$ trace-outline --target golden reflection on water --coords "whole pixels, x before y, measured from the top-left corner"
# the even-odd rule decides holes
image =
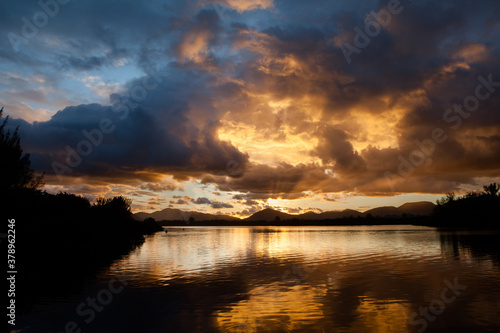
[[[335,323],[329,322],[322,308],[322,303],[317,301],[326,295],[326,287],[307,288],[300,286],[295,286],[284,292],[279,292],[280,286],[276,284],[264,286],[256,287],[249,292],[249,298],[239,302],[228,309],[216,313],[217,322],[222,332],[254,332],[263,331],[267,332],[282,331],[306,331],[309,327],[319,332],[321,325],[324,332],[332,331]],[[401,300],[396,300],[381,302],[376,299],[363,296],[357,309],[357,320],[345,331],[382,332],[402,332],[408,329],[408,318],[411,312],[408,306]]]
[[[353,331],[375,332],[405,332],[408,328],[408,319],[412,311],[409,309],[407,302],[400,300],[386,300],[382,302],[372,298],[367,297],[363,297],[357,311],[359,314],[357,320],[353,323],[352,328]]]
[[[160,287],[172,284],[187,284],[209,286],[214,282],[227,281],[239,287],[238,299],[223,303],[211,315],[220,332],[278,332],[283,331],[306,332],[416,332],[418,327],[410,326],[409,317],[422,304],[427,304],[440,294],[445,279],[453,280],[457,275],[463,281],[472,275],[464,273],[463,269],[472,272],[479,267],[482,275],[472,277],[482,279],[487,273],[498,280],[498,269],[488,260],[477,262],[466,249],[458,249],[458,262],[456,255],[450,255],[440,242],[438,233],[433,229],[404,226],[385,226],[381,227],[353,227],[227,228],[168,228],[169,232],[154,235],[139,249],[113,266],[111,272],[133,276],[141,287]],[[477,301],[477,319],[496,323],[495,310],[486,305],[489,299]]]
[[[361,227],[354,232],[348,227],[268,228],[264,227],[256,228],[243,227],[229,228],[173,228],[168,229],[169,233],[158,234],[148,241],[137,251],[126,258],[127,263],[120,262],[120,267],[130,267],[140,271],[155,269],[150,273],[165,276],[173,276],[177,274],[195,274],[216,269],[223,265],[244,261],[250,258],[281,259],[285,260],[297,257],[306,258],[310,262],[329,260],[352,260],[367,256],[388,255],[404,256],[413,258],[440,255],[441,251],[440,244],[433,239],[423,238],[421,244],[416,234],[394,233],[373,237],[373,232],[381,232],[375,227]],[[408,230],[423,230],[410,226],[402,226]],[[395,228],[397,226],[384,226],[383,230]],[[412,239],[412,246],[408,246],[408,238]]]
[[[217,311],[214,315],[221,332],[235,332],[239,333],[248,332],[349,332],[404,332],[410,329],[408,319],[412,311],[407,300],[401,299],[379,299],[368,294],[357,296],[359,304],[355,310],[355,319],[346,327],[334,321],[325,307],[324,302],[332,285],[319,284],[315,285],[300,284],[289,287],[280,283],[273,283],[252,288],[247,294],[248,298],[238,302],[223,310]],[[342,303],[341,295],[337,295],[338,299],[331,299],[330,302]],[[333,282],[334,289],[340,287]]]
[[[274,283],[263,286],[257,286],[248,292],[248,298],[237,303],[223,311],[218,311],[215,315],[218,325],[223,332],[254,332],[265,329],[271,331],[290,331],[304,328],[309,325],[314,326],[324,315],[320,304],[314,300],[318,297],[325,296],[326,292],[325,288],[318,287],[312,288],[300,285],[298,285],[282,290],[283,286],[278,283]]]

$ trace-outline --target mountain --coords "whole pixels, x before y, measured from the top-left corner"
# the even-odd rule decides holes
[[[356,217],[364,215],[358,211],[347,209],[343,211],[332,211],[320,213],[309,212],[302,214],[295,215],[293,214],[289,214],[279,211],[268,208],[256,213],[249,217],[244,220],[247,221],[275,221],[278,216],[280,221],[289,220],[308,220],[306,221],[321,220],[336,219],[346,217]]]
[[[363,216],[363,213],[359,212],[355,210],[348,209],[341,211],[331,211],[319,213],[309,212],[297,215],[284,213],[285,212],[277,211],[269,208],[256,213],[249,217],[244,220],[249,221],[274,221],[278,215],[281,221],[288,220],[305,220],[309,221],[320,220],[325,220],[342,218],[347,217],[354,217]]]
[[[324,212],[320,214],[318,214],[318,219],[324,220],[325,219],[334,219],[348,217],[356,217],[364,215],[360,212],[355,210],[350,209],[346,209],[342,211],[332,211]]]
[[[388,206],[374,208],[362,213],[358,211],[350,209],[346,209],[342,211],[329,211],[320,213],[308,212],[303,214],[295,215],[286,213],[268,208],[258,212],[243,220],[246,221],[266,221],[273,222],[278,216],[280,221],[291,220],[302,220],[306,221],[323,220],[328,220],[353,217],[365,217],[369,214],[374,217],[398,217],[404,214],[409,215],[427,215],[431,214],[435,206],[432,202],[414,202],[412,203],[406,203],[398,207]],[[218,215],[195,212],[182,211],[178,209],[167,208],[160,211],[149,213],[140,212],[133,215],[134,219],[141,220],[151,217],[158,221],[168,220],[169,221],[187,221],[191,216],[196,221],[212,221],[216,220],[233,221],[241,221],[238,218],[226,215]]]
[[[277,216],[281,221],[285,220],[289,220],[292,219],[296,217],[296,215],[289,214],[268,208],[256,213],[245,219],[247,221],[275,221]]]
[[[329,211],[318,214],[313,212],[309,212],[297,215],[289,214],[271,209],[268,208],[256,213],[244,220],[247,221],[275,221],[277,216],[279,217],[280,221],[289,220],[306,220],[310,221],[319,220],[327,220],[354,217],[365,217],[369,214],[374,217],[396,217],[404,215],[402,214],[413,215],[427,215],[431,214],[435,206],[432,202],[415,202],[413,203],[407,203],[398,207],[388,206],[371,209],[363,213],[350,209],[346,209],[342,211]]]
[[[382,206],[384,207],[379,207],[368,210],[363,213],[363,216],[368,216],[369,214],[374,217],[380,216],[378,217],[395,216],[402,215],[401,211],[397,208],[392,206]]]
[[[422,202],[418,202],[406,203],[400,206],[398,209],[402,210],[404,214],[419,215],[430,215],[433,211],[435,207],[435,204],[427,201],[420,201]]]
[[[400,216],[404,214],[409,215],[430,215],[435,207],[434,203],[423,201],[421,202],[406,203],[396,208],[392,206],[380,207],[369,210],[363,213],[364,217],[370,214],[374,217],[381,216],[379,217],[396,216]]]
[[[234,221],[239,220],[239,219],[231,216],[225,215],[205,214],[207,213],[193,212],[184,211],[177,209],[167,208],[162,210],[151,213],[140,212],[132,215],[134,218],[141,221],[147,218],[151,217],[158,221],[168,220],[172,221],[187,221],[191,217],[193,217],[195,221],[211,221],[215,220]]]

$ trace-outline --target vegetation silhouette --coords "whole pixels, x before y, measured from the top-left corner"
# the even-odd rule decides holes
[[[476,191],[469,192],[462,196],[457,196],[453,193],[449,193],[444,197],[437,201],[437,205],[434,210],[432,224],[439,227],[462,228],[498,229],[500,226],[500,187],[495,183],[483,187],[484,191],[480,192]]]
[[[0,201],[5,208],[0,211],[4,227],[8,220],[15,219],[16,243],[16,270],[20,273],[17,278],[16,297],[18,301],[17,310],[21,312],[28,311],[33,301],[77,292],[85,280],[94,276],[100,270],[144,242],[144,236],[163,229],[152,219],[142,222],[132,219],[131,200],[120,196],[109,198],[99,197],[93,205],[86,197],[64,192],[51,194],[41,190],[44,175],[36,175],[30,166],[30,154],[23,154],[18,129],[13,132],[6,130],[7,116],[0,125]],[[3,113],[3,107],[0,112],[0,120]]]
[[[19,189],[23,188],[32,189],[37,189],[43,185],[43,175],[36,176],[30,166],[30,154],[24,154],[20,144],[20,138],[17,127],[13,133],[5,130],[9,117],[7,116],[0,126],[0,154],[1,158],[0,169],[0,190]],[[4,108],[0,108],[0,118],[1,120]]]

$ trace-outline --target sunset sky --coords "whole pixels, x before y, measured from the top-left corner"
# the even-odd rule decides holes
[[[4,0],[0,3],[0,106],[4,106],[10,127],[20,126],[21,143],[37,172],[45,171],[46,191],[53,193],[65,191],[94,198],[100,195],[110,196],[123,195],[133,199],[133,212],[161,210],[168,207],[245,217],[268,206],[291,213],[368,208],[423,200],[434,201],[449,191],[463,193],[500,180],[500,2],[496,0],[343,1],[301,0],[83,1],[57,0],[27,1]]]

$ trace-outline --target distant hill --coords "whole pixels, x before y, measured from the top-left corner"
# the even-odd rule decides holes
[[[356,217],[361,216],[364,214],[360,212],[355,210],[350,209],[346,209],[342,211],[332,211],[324,212],[320,214],[318,214],[318,219],[332,219],[348,217]]]
[[[391,206],[381,207],[375,208],[364,212],[364,216],[370,214],[374,217],[378,216],[383,217],[400,216],[404,214],[409,215],[430,215],[433,211],[435,204],[429,202],[423,201],[421,202],[406,203],[396,208]]]
[[[151,213],[140,212],[132,215],[137,220],[143,220],[147,218],[151,217],[158,221],[168,220],[169,221],[187,221],[191,217],[193,217],[195,221],[209,221],[218,220],[231,221],[235,221],[239,220],[238,218],[226,215],[219,215],[196,212],[183,211],[178,209],[167,208],[162,210]]]
[[[278,216],[281,221],[288,220],[306,220],[310,221],[315,220],[324,220],[344,218],[355,217],[365,217],[369,214],[374,217],[396,217],[404,215],[430,215],[435,206],[432,202],[415,202],[413,203],[406,203],[399,207],[390,206],[374,208],[363,213],[352,209],[348,209],[341,211],[329,211],[318,214],[313,212],[309,212],[302,214],[295,215],[286,213],[268,208],[256,213],[244,220],[247,221],[275,221],[277,216]]]
[[[341,211],[329,211],[321,213],[308,212],[296,215],[286,213],[268,208],[258,212],[243,220],[248,222],[257,221],[266,221],[270,222],[275,221],[278,216],[280,221],[293,220],[302,220],[306,221],[323,220],[328,220],[353,217],[365,217],[369,214],[374,217],[398,217],[404,214],[409,215],[430,215],[435,206],[432,202],[414,202],[404,204],[398,207],[388,206],[371,209],[363,213],[355,210],[349,209]],[[212,221],[216,220],[231,221],[242,221],[238,218],[226,215],[218,215],[195,212],[182,211],[178,209],[167,208],[153,213],[148,213],[140,212],[133,215],[134,219],[141,220],[151,217],[158,221],[187,221],[191,216],[196,221]]]
[[[298,215],[294,215],[275,210],[268,208],[253,214],[249,217],[244,220],[249,221],[275,221],[276,217],[279,217],[281,221],[282,220],[290,220],[294,218]]]
[[[380,216],[381,217],[402,215],[403,214],[398,208],[391,206],[382,206],[384,207],[379,207],[371,209],[363,213],[363,216],[368,216],[369,214],[374,217]]]
[[[402,210],[404,214],[419,215],[430,215],[433,211],[436,205],[434,203],[426,201],[422,201],[420,202],[406,203],[400,206],[398,209]]]
[[[343,211],[332,211],[320,213],[309,212],[297,215],[289,214],[279,211],[268,208],[254,214],[248,218],[244,219],[247,221],[275,221],[277,215],[281,221],[286,220],[309,220],[307,221],[321,220],[336,219],[346,217],[356,217],[364,215],[358,211],[347,209]]]

